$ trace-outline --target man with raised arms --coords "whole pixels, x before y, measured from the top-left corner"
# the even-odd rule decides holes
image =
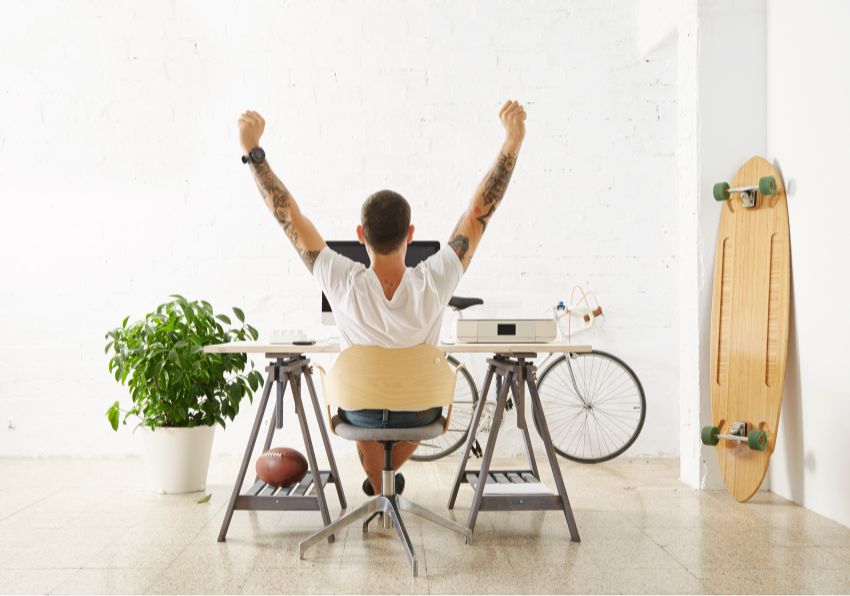
[[[355,228],[359,241],[365,245],[371,264],[369,269],[329,249],[311,220],[304,214],[287,188],[273,172],[259,143],[265,128],[265,120],[255,111],[244,112],[238,122],[240,144],[245,153],[242,160],[248,165],[263,198],[294,248],[325,294],[334,312],[343,350],[352,345],[376,345],[392,348],[402,348],[422,344],[437,344],[444,311],[463,274],[467,270],[490,220],[504,198],[525,134],[525,110],[517,101],[507,101],[498,113],[506,134],[494,164],[480,183],[442,250],[413,268],[405,267],[406,250],[414,235],[409,202],[392,190],[381,190],[368,197],[361,208],[361,223]],[[351,424],[370,427],[410,427],[426,425],[441,417],[441,407],[419,412],[390,412],[379,410],[339,411],[339,415]],[[357,450],[367,476],[362,488],[369,495],[380,493],[383,447],[378,442],[358,441]],[[393,450],[393,467],[397,469],[416,451],[416,443],[399,443]],[[403,491],[404,479],[399,473],[396,479],[397,492]]]

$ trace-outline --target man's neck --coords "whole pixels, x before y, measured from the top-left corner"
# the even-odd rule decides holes
[[[372,256],[371,263],[371,267],[381,283],[387,298],[391,299],[403,276],[406,268],[404,261],[404,254],[400,252],[395,252],[387,255],[376,254]]]

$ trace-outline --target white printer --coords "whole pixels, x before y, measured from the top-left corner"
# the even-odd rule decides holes
[[[461,343],[547,343],[555,340],[557,335],[555,319],[519,319],[499,318],[497,319],[457,319],[456,324],[456,342]]]

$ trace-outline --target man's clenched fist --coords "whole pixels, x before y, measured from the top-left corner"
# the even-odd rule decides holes
[[[259,146],[259,140],[263,133],[265,125],[264,119],[255,111],[246,111],[240,117],[238,121],[239,133],[239,141],[241,146],[246,154],[255,148]]]
[[[508,140],[519,143],[523,140],[525,133],[525,122],[526,114],[523,107],[517,101],[509,100],[502,106],[499,116],[505,128]]]

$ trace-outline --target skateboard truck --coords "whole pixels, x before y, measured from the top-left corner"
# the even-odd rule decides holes
[[[718,435],[718,438],[726,440],[732,440],[742,442],[746,440],[747,434],[747,422],[736,421],[732,423],[729,434],[723,435]]]
[[[767,440],[766,433],[761,430],[754,430],[750,431],[748,423],[743,421],[733,421],[728,434],[721,434],[718,427],[714,426],[706,426],[701,429],[701,440],[704,445],[715,446],[722,440],[745,443],[753,450],[760,451],[764,451],[767,446]]]
[[[738,193],[741,197],[743,207],[748,208],[756,207],[756,203],[757,193],[766,196],[771,196],[775,194],[777,189],[775,177],[771,176],[766,176],[759,179],[759,183],[755,185],[734,188],[730,188],[729,184],[725,182],[718,183],[713,186],[713,195],[716,201],[728,201],[733,193]]]

